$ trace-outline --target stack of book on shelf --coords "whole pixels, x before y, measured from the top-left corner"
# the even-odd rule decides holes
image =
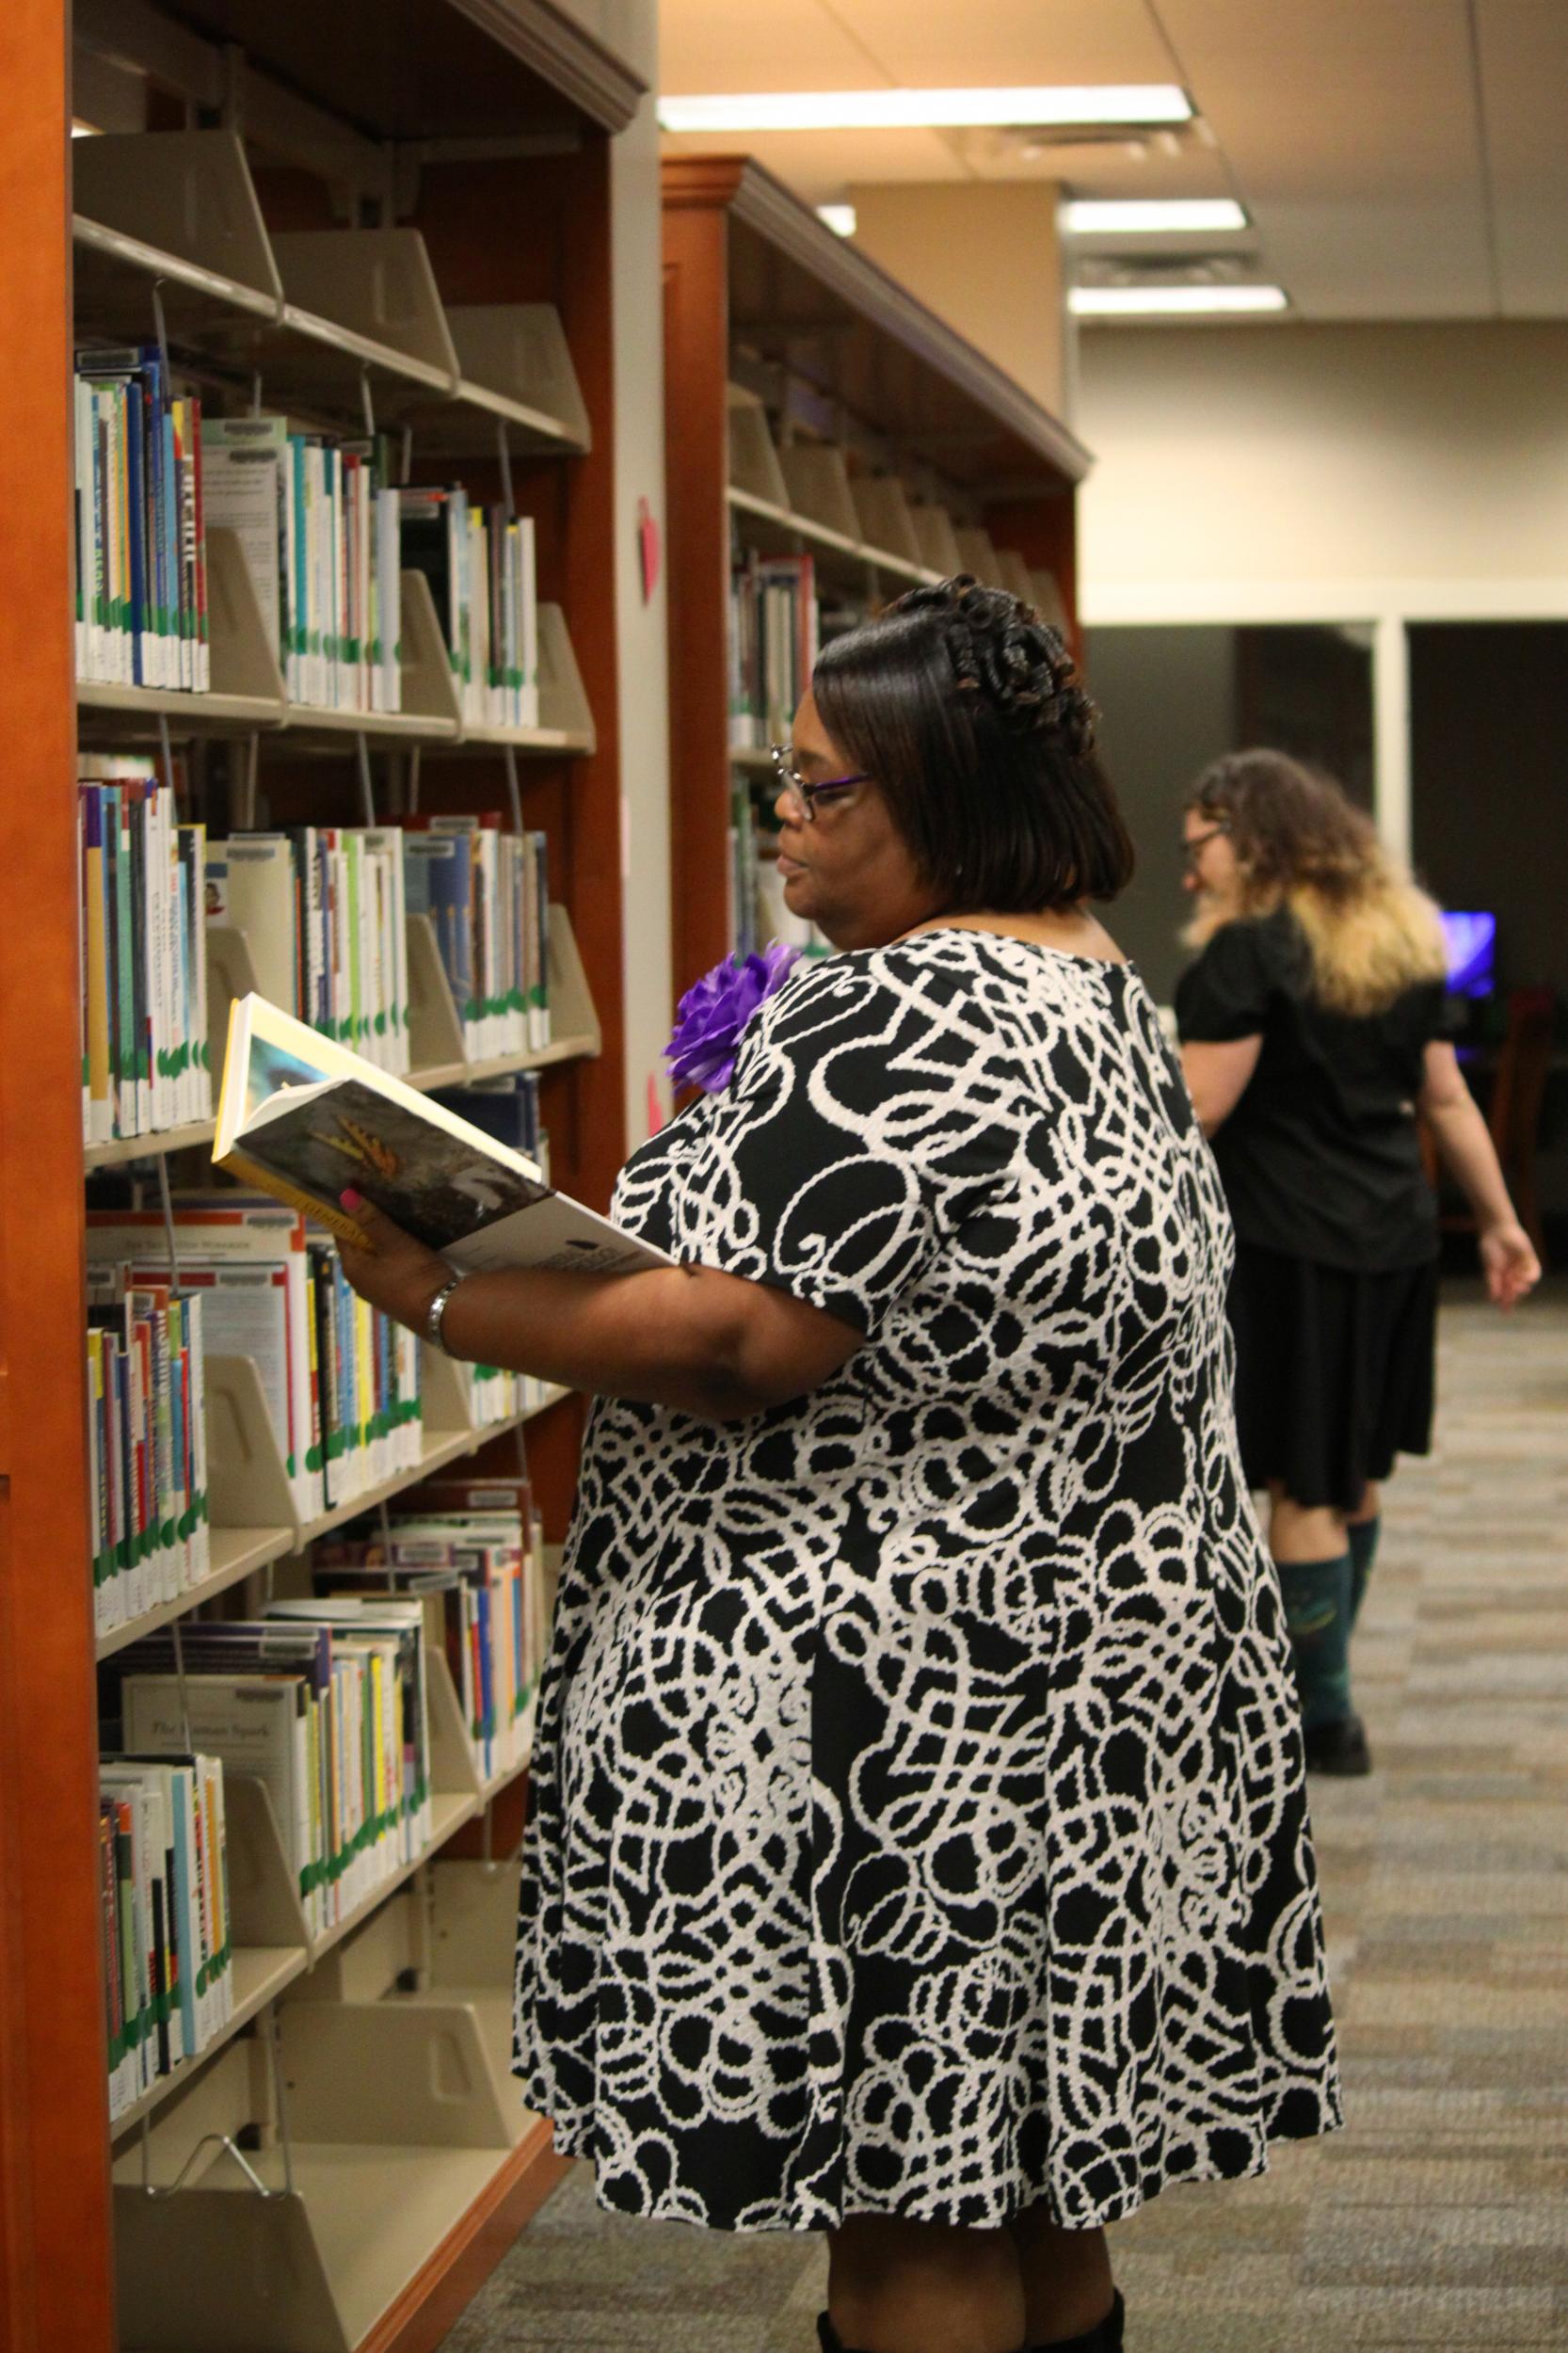
[[[203,1315],[200,1294],[175,1289],[168,1273],[139,1271],[127,1261],[107,1259],[89,1266],[86,1357],[95,1623],[101,1635],[200,1586],[209,1570]]]
[[[400,711],[401,568],[399,505],[383,442],[345,441],[291,430],[284,416],[257,414],[202,422],[206,521],[236,531],[257,590],[267,637],[291,700],[313,708],[380,713]]]
[[[298,1518],[303,1524],[419,1465],[422,1445],[422,1381],[417,1337],[370,1306],[350,1289],[331,1243],[310,1236],[303,1214],[272,1202],[226,1193],[175,1201],[179,1287],[200,1298],[205,1347],[214,1354],[249,1355],[256,1365]],[[126,1261],[133,1284],[169,1280],[162,1220],[156,1213],[105,1209],[88,1212],[88,1262]]]
[[[312,1937],[321,1937],[424,1851],[433,1831],[424,1604],[399,1595],[275,1602],[261,1620],[185,1623],[179,1636],[168,1627],[140,1638],[110,1661],[104,1674],[126,1749],[159,1756],[195,1749],[264,1783]]]
[[[409,1019],[405,840],[402,827],[333,827],[306,825],[281,831],[238,833],[206,845],[207,920],[239,929],[246,936],[260,992],[280,1007],[384,1068],[396,1073],[409,1068]]]
[[[147,1756],[105,1754],[100,1763],[99,1858],[111,2120],[120,2116],[178,2066],[207,2049],[232,2015],[232,1954],[229,1925],[222,1765],[212,1755],[184,1753],[162,1761]]]
[[[432,1091],[429,1099],[536,1165],[546,1184],[550,1178],[550,1140],[541,1124],[538,1078],[525,1071],[465,1087]],[[544,1403],[548,1385],[535,1377],[480,1364],[462,1364],[456,1369],[467,1389],[471,1417],[477,1428],[509,1422]]]
[[[527,1481],[453,1480],[435,1480],[413,1493],[382,1530],[319,1543],[314,1549],[312,1574],[317,1592],[327,1595],[387,1587],[422,1599],[427,1614],[427,1639],[442,1646],[458,1698],[473,1760],[482,1785],[515,1772],[527,1762],[531,1742],[533,1707],[545,1648],[548,1607],[541,1521]]]
[[[401,491],[403,563],[428,580],[464,724],[490,728],[533,728],[538,725],[538,632],[534,522],[495,504],[486,509],[471,504],[464,488],[406,488]]]
[[[200,399],[176,395],[161,351],[156,345],[79,350],[75,359],[73,545],[77,673],[82,679],[100,682],[189,691],[206,690],[210,674],[203,506],[202,423]]]
[[[212,1116],[211,1064],[207,1039],[205,927],[202,911],[205,828],[179,823],[173,787],[156,780],[147,761],[85,757],[79,761],[78,819],[84,1140],[89,1144],[143,1135]]]
[[[467,1057],[474,1062],[541,1049],[551,1042],[548,976],[548,843],[544,833],[504,831],[499,811],[479,814],[406,819],[405,882],[408,913],[428,915],[462,1025]]]
[[[811,556],[762,558],[751,552],[732,567],[730,585],[730,695],[729,741],[732,750],[748,750],[789,740],[795,709],[810,682],[821,636],[815,568]]]

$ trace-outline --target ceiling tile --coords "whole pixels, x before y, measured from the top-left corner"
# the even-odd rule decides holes
[[[1162,18],[1194,96],[1217,136],[1260,233],[1264,268],[1285,283],[1303,315],[1324,318],[1487,315],[1494,307],[1464,0],[1317,0],[1312,9],[1283,9],[1275,0],[1161,0]]]
[[[821,0],[668,0],[660,9],[660,87],[671,94],[852,88],[885,85],[887,78]]]
[[[1144,0],[965,0],[962,6],[910,5],[908,0],[826,0],[826,5],[895,81],[914,87],[975,87],[1166,81],[1173,77],[1171,58]]]
[[[1568,315],[1568,144],[1564,122],[1568,88],[1568,10],[1560,0],[1479,0],[1478,26],[1502,308],[1515,318]]]

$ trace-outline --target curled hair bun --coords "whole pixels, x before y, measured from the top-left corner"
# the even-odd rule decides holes
[[[1011,733],[1054,735],[1074,758],[1083,759],[1094,749],[1096,709],[1082,687],[1064,642],[1032,606],[1006,591],[980,584],[970,574],[959,574],[933,586],[914,589],[898,600],[898,612],[925,612],[939,624],[952,665],[956,690],[962,696],[981,696]]]

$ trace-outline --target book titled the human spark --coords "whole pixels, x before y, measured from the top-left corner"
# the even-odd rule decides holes
[[[672,1264],[668,1257],[550,1186],[535,1162],[252,992],[232,1005],[216,1129],[214,1163],[319,1221],[342,1238],[361,1242],[368,1238],[339,1198],[351,1188],[462,1272],[524,1267],[618,1274]]]

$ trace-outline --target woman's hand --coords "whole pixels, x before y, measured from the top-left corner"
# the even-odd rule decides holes
[[[346,1190],[340,1196],[343,1205],[364,1229],[374,1247],[366,1248],[340,1238],[339,1252],[345,1276],[358,1295],[399,1322],[422,1333],[434,1296],[451,1277],[451,1269],[440,1256],[404,1231],[356,1191]]]
[[[1512,1218],[1497,1220],[1481,1230],[1479,1242],[1480,1260],[1490,1299],[1505,1311],[1511,1308],[1539,1282],[1542,1271],[1535,1250],[1522,1226]]]

